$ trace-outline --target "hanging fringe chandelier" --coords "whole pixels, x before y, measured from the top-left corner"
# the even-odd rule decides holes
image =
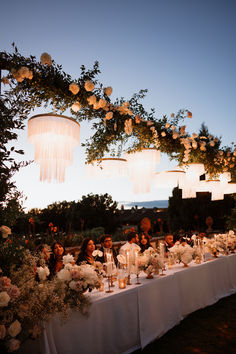
[[[48,113],[50,114],[42,114],[31,117],[28,122],[28,141],[33,144],[35,148],[35,162],[40,165],[40,181],[45,181],[50,182],[54,180],[60,183],[64,182],[65,178],[65,171],[66,167],[72,164],[73,158],[73,149],[79,145],[80,124],[73,119],[62,115],[54,114]]]
[[[86,177],[91,178],[102,178],[100,179],[120,178],[127,177],[127,162],[125,159],[119,158],[101,158],[103,159],[92,161],[94,162],[90,164],[86,164]]]

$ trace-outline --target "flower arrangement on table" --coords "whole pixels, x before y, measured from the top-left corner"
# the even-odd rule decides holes
[[[21,343],[30,338],[35,339],[42,333],[42,324],[50,319],[57,313],[61,314],[61,319],[65,321],[68,317],[71,308],[77,309],[86,315],[90,303],[89,299],[83,293],[86,288],[95,286],[99,284],[99,277],[96,271],[85,266],[80,266],[79,273],[79,279],[76,278],[77,271],[68,260],[72,260],[73,256],[68,256],[63,260],[65,271],[61,273],[59,277],[55,277],[51,280],[47,280],[48,270],[46,266],[37,268],[38,257],[32,256],[29,251],[26,251],[21,266],[17,268],[13,267],[7,277],[1,270],[0,275],[0,352],[12,352],[16,350],[20,347]],[[74,279],[74,285],[71,283]]]
[[[230,230],[229,233],[216,235],[212,238],[211,239],[205,238],[203,240],[205,247],[212,255],[216,257],[219,253],[227,254],[229,251],[234,252],[236,247],[236,235],[235,235],[233,230]]]
[[[228,235],[228,245],[229,251],[234,252],[235,252],[236,248],[236,236],[233,230],[229,230]]]
[[[65,283],[68,287],[68,291],[71,293],[71,290],[77,292],[84,292],[89,289],[90,291],[95,288],[100,288],[104,274],[104,272],[102,268],[102,264],[99,262],[95,262],[94,265],[85,264],[78,265],[74,264],[75,262],[73,255],[67,255],[63,257],[63,261],[64,267],[57,274],[57,278]],[[72,293],[69,295],[73,295],[73,291]]]
[[[185,267],[192,261],[193,257],[194,250],[193,249],[191,246],[184,242],[185,243],[180,244],[180,242],[176,242],[174,246],[169,249],[169,250],[174,256],[177,262],[178,261],[183,263]]]
[[[141,254],[139,254],[138,259],[138,266],[140,270],[144,271],[147,275],[147,276],[151,278],[151,274],[153,273],[155,274],[159,274],[159,270],[165,268],[165,265],[163,260],[161,256],[157,253],[155,251],[152,247],[150,247]]]

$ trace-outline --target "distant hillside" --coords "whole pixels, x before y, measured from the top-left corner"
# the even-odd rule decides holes
[[[168,200],[155,200],[151,201],[144,201],[140,202],[134,201],[136,202],[126,201],[122,201],[118,202],[119,209],[121,205],[124,205],[124,208],[127,209],[137,206],[139,208],[145,207],[146,208],[155,208],[153,207],[162,208],[167,208],[168,206]]]

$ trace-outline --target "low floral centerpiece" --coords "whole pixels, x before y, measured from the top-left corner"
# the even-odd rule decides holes
[[[192,247],[185,242],[181,243],[179,242],[180,241],[176,242],[174,246],[169,249],[169,250],[174,256],[176,260],[177,261],[182,262],[184,265],[184,267],[187,267],[190,262],[192,261],[193,257],[193,253],[194,251]]]
[[[138,261],[138,265],[139,269],[143,271],[147,274],[147,278],[150,279],[153,277],[152,274],[159,274],[159,270],[164,268],[165,267],[163,259],[160,256],[152,247],[150,247],[141,254],[139,254]]]

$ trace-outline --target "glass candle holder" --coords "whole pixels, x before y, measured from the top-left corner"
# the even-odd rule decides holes
[[[123,289],[126,288],[126,283],[125,278],[120,278],[119,280],[118,278],[119,289]]]

